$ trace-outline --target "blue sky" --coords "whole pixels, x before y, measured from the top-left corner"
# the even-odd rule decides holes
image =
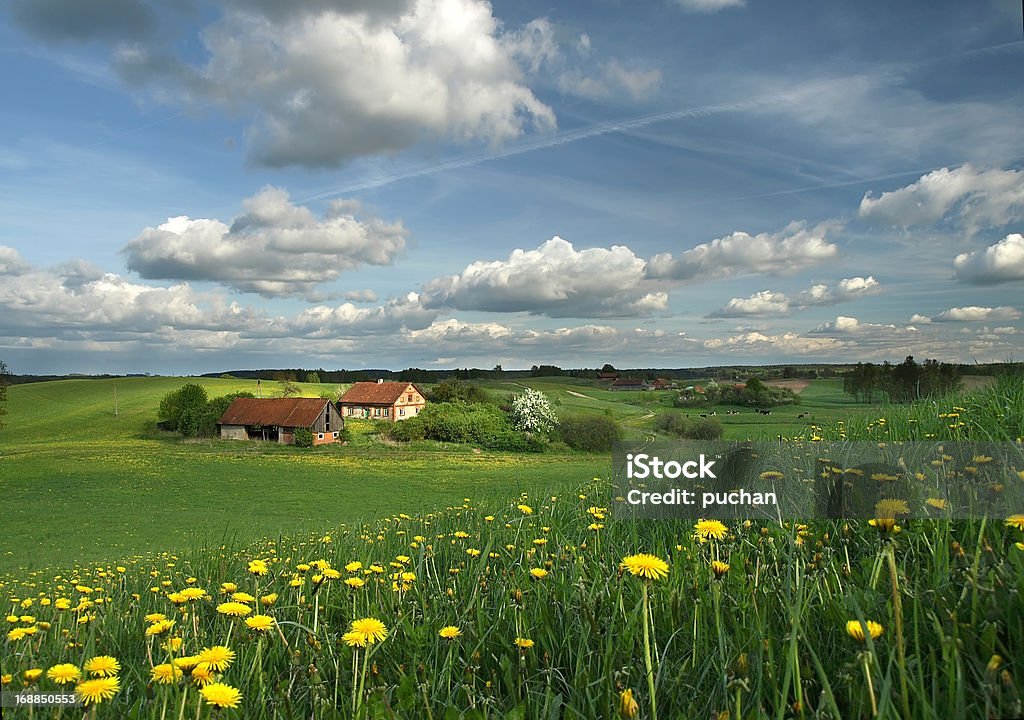
[[[1024,347],[1024,89],[1019,2],[767,2],[756,0],[669,0],[545,3],[468,0],[272,0],[154,3],[137,0],[11,0],[0,30],[3,135],[0,146],[0,355],[15,372],[203,372],[245,367],[527,367],[533,364],[647,366],[899,360],[907,354],[964,362],[1020,359]]]

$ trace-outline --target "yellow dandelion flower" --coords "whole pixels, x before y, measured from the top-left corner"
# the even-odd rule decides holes
[[[721,521],[715,520],[700,520],[694,525],[695,537],[703,541],[711,539],[720,540],[724,539],[728,532],[728,528]]]
[[[201,687],[205,686],[215,681],[215,673],[208,662],[199,662],[192,668],[191,677],[192,681]]]
[[[238,588],[237,584],[232,582],[224,582],[221,586],[221,593],[227,595],[236,592]]]
[[[151,624],[163,621],[167,619],[165,615],[161,613],[152,613],[148,614],[144,617],[144,621]]]
[[[182,678],[183,674],[182,669],[174,664],[168,663],[162,663],[154,666],[151,670],[151,680],[156,683],[161,684],[174,684]]]
[[[242,698],[240,691],[232,686],[222,683],[212,683],[207,685],[200,690],[204,700],[208,704],[220,708],[237,708]]]
[[[651,580],[659,580],[667,576],[669,569],[668,563],[653,554],[643,553],[625,557],[620,564],[620,569],[628,570],[632,575],[642,577]]]
[[[245,623],[249,628],[257,632],[264,632],[269,630],[274,627],[275,621],[273,617],[266,615],[258,614],[245,619]]]
[[[27,637],[30,633],[27,632],[27,628],[15,628],[7,633],[7,639],[10,641],[15,642]]]
[[[365,642],[371,644],[379,641],[383,641],[387,636],[387,630],[385,625],[380,620],[370,617],[359,619],[351,622],[351,632],[359,634],[364,638]]]
[[[219,613],[233,617],[244,617],[253,611],[249,606],[239,602],[226,602],[218,605],[217,610]]]
[[[175,625],[175,621],[171,620],[160,620],[150,625],[146,630],[146,636],[159,636],[165,634]]]
[[[84,666],[84,670],[91,675],[102,677],[110,677],[115,676],[120,672],[121,668],[119,661],[114,657],[107,655],[101,655],[92,658],[85,662]]]
[[[481,550],[474,548],[467,548],[466,553],[472,557],[479,557],[481,553]]]
[[[248,593],[242,592],[236,592],[231,595],[232,600],[236,602],[247,603],[251,603],[255,602],[256,598]]]
[[[75,694],[87,705],[98,704],[106,700],[110,700],[120,689],[120,683],[118,677],[103,677],[86,680],[78,684],[75,689]]]
[[[883,632],[883,628],[881,624],[873,621],[866,621],[866,625],[867,633],[865,633],[865,627],[859,620],[849,620],[846,625],[846,631],[852,638],[861,642],[865,641],[866,634],[869,634],[872,639],[877,639]]]
[[[208,595],[205,589],[197,587],[190,587],[181,591],[180,594],[188,601],[194,601],[206,598]]]
[[[910,511],[906,500],[886,498],[878,501],[875,506],[876,518],[893,518],[899,515],[907,515]]]
[[[271,606],[275,604],[278,598],[278,593],[271,593],[260,597],[261,604],[265,606]]]
[[[65,684],[79,681],[82,676],[81,670],[76,665],[69,663],[64,663],[50,667],[46,674],[47,678],[59,684]]]
[[[539,580],[543,579],[548,576],[548,571],[542,568],[532,568],[530,571],[531,576],[535,579]]]
[[[207,663],[212,670],[220,672],[224,670],[231,665],[235,657],[235,653],[230,648],[220,645],[205,648],[199,652],[199,657],[202,663]]]
[[[937,498],[931,497],[926,500],[926,504],[929,506],[939,510],[945,510],[948,504],[946,499],[942,498]]]
[[[200,662],[200,658],[195,655],[190,656],[182,656],[174,659],[173,662],[175,666],[184,670],[188,670],[193,668]]]
[[[1024,514],[1013,514],[1006,519],[1005,524],[1006,527],[1011,527],[1020,530],[1024,530]]]
[[[439,632],[439,636],[445,639],[454,640],[462,635],[461,630],[456,626],[444,626]]]
[[[515,645],[522,650],[533,648],[535,644],[533,640],[528,638],[516,637],[514,641]]]
[[[530,506],[523,504],[517,505],[517,509],[521,511],[524,515],[528,515],[533,514],[533,510]]]
[[[253,560],[248,563],[248,572],[254,575],[263,576],[269,573],[269,568],[266,562],[262,560]]]
[[[769,470],[763,472],[759,474],[759,479],[764,480],[777,480],[781,479],[785,476],[782,472],[775,470]]]
[[[716,578],[720,578],[726,574],[730,568],[730,564],[716,560],[711,563],[711,568]]]
[[[350,647],[366,647],[366,638],[360,633],[350,631],[342,634],[342,640]]]

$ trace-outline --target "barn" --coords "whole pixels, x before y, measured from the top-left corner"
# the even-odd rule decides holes
[[[221,439],[260,440],[293,445],[295,430],[307,429],[312,432],[314,445],[339,442],[343,425],[343,420],[337,408],[328,399],[319,398],[236,398],[217,422]]]
[[[416,416],[424,408],[426,401],[425,394],[412,382],[387,382],[379,380],[375,382],[356,382],[343,394],[338,403],[344,418],[353,417],[386,420],[396,422]]]

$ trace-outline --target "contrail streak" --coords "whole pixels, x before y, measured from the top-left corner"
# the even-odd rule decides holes
[[[700,118],[721,114],[748,111],[771,105],[793,101],[811,92],[814,88],[808,87],[733,103],[710,105],[651,114],[625,120],[603,122],[583,128],[563,132],[512,146],[493,152],[451,160],[341,186],[311,195],[299,201],[303,203],[385,186],[396,182],[452,170],[474,166],[487,162],[558,146],[605,135],[627,131],[661,122]]]

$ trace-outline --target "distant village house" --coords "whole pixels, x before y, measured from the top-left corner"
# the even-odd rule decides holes
[[[609,389],[614,391],[631,390],[638,391],[648,389],[647,383],[642,378],[628,378],[620,377],[611,383]]]
[[[218,421],[221,439],[260,440],[293,445],[295,430],[307,429],[312,432],[314,445],[339,442],[344,421],[337,408],[328,399],[320,398],[236,398]]]
[[[426,401],[425,394],[412,382],[396,382],[379,380],[375,382],[356,382],[343,394],[338,403],[344,418],[363,418],[385,420],[396,422],[416,416],[424,408]]]

